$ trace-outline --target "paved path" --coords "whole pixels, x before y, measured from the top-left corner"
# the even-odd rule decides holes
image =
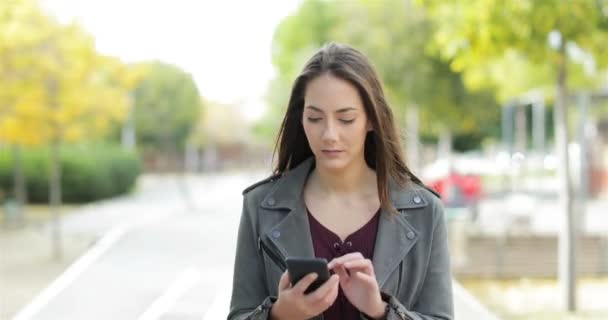
[[[70,233],[92,233],[104,235],[94,248],[82,257],[26,307],[15,319],[110,319],[149,320],[224,319],[228,309],[236,234],[242,201],[240,190],[260,178],[260,174],[233,174],[220,176],[191,177],[187,179],[191,197],[190,205],[184,201],[175,179],[149,179],[143,191],[135,195],[104,202],[84,208],[64,221],[63,230]],[[455,283],[457,319],[492,319],[480,314],[482,308]]]

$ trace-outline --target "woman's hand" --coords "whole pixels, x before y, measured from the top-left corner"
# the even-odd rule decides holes
[[[277,320],[289,319],[290,320],[309,319],[323,312],[331,306],[337,297],[339,286],[338,275],[333,275],[322,285],[314,291],[308,294],[304,294],[305,290],[312,284],[317,277],[317,273],[311,273],[305,276],[293,286],[290,283],[287,270],[281,276],[278,287],[278,299],[273,305],[270,311],[270,319]]]
[[[380,290],[374,272],[372,263],[369,259],[365,259],[359,252],[355,252],[333,259],[328,265],[329,268],[334,270],[339,276],[340,285],[345,295],[352,305],[368,316],[377,319],[383,318],[385,314],[386,304],[381,298]]]

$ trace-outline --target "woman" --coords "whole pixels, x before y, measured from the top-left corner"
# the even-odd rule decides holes
[[[227,319],[453,319],[453,310],[450,268],[445,221],[440,201],[413,175],[405,164],[401,145],[392,114],[375,71],[366,57],[352,47],[332,43],[324,47],[309,60],[294,84],[275,150],[278,157],[274,175],[245,189],[242,215],[238,235],[230,313]],[[333,275],[319,288],[308,294],[303,293],[317,275],[311,274],[292,285],[285,269],[285,257],[326,257]]]

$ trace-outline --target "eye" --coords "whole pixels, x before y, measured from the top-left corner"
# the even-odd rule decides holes
[[[309,122],[315,123],[321,120],[321,118],[319,117],[313,118],[315,117],[309,117],[307,118]]]
[[[340,119],[341,122],[345,124],[349,124],[354,122],[355,119]]]

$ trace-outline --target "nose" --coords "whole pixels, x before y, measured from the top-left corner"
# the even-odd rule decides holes
[[[323,131],[322,140],[327,143],[328,142],[335,142],[337,139],[337,130],[336,125],[332,122],[334,121],[327,121]]]

